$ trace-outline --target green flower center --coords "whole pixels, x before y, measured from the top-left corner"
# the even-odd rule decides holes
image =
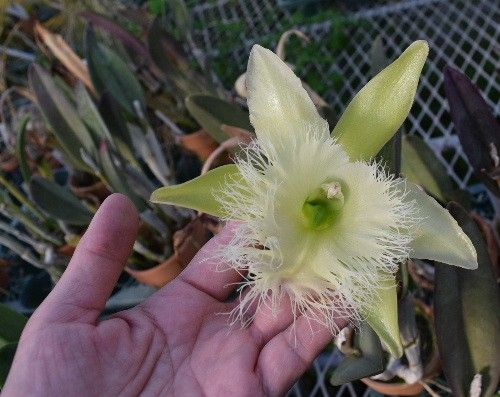
[[[334,181],[324,183],[318,188],[313,191],[306,199],[302,207],[302,218],[305,226],[310,229],[319,231],[329,228],[337,218],[344,204],[344,196],[340,182]]]

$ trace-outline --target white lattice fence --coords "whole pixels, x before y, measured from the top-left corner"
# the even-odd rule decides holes
[[[447,103],[444,97],[442,70],[446,64],[453,65],[467,74],[479,87],[496,114],[500,115],[498,64],[500,28],[500,2],[491,0],[408,0],[397,2],[370,2],[383,4],[359,10],[360,2],[344,2],[358,10],[349,14],[349,19],[355,22],[349,26],[349,44],[329,65],[312,63],[308,66],[321,76],[327,88],[326,97],[338,113],[342,112],[351,98],[367,81],[370,68],[369,50],[375,37],[382,33],[392,58],[417,38],[429,41],[431,51],[423,75],[415,104],[405,126],[406,133],[420,135],[432,148],[458,186],[468,189],[480,196],[484,189],[472,175],[472,170],[463,153],[449,117]],[[209,60],[214,59],[219,53],[219,43],[228,41],[223,35],[232,33],[219,31],[220,24],[240,24],[244,27],[232,38],[234,45],[226,62],[233,62],[244,70],[251,46],[267,34],[281,32],[284,24],[290,13],[278,7],[275,0],[219,0],[206,2],[191,0],[195,29],[193,39]],[[311,371],[316,381],[304,387],[304,382],[295,386],[290,394],[294,396],[324,396],[333,395],[328,383],[328,371],[338,358],[334,351],[322,355],[315,363]],[[321,43],[331,32],[331,22],[299,27],[317,42]],[[356,395],[352,385],[347,385],[336,394],[350,396]],[[334,76],[343,76],[340,86],[335,82]],[[323,55],[327,56],[327,48],[322,48]]]

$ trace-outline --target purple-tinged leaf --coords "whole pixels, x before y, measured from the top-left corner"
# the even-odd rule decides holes
[[[444,86],[450,109],[450,113],[464,151],[477,174],[495,195],[500,196],[500,192],[498,175],[499,161],[498,150],[500,150],[500,124],[493,114],[491,109],[483,98],[477,87],[461,72],[448,66],[444,71]]]
[[[139,59],[146,61],[150,59],[149,53],[146,47],[142,42],[120,26],[111,20],[99,14],[92,12],[86,11],[79,14],[86,20],[96,26],[108,32],[112,35],[120,40],[121,42],[135,53]]]

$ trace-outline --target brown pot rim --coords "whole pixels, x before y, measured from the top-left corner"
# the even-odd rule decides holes
[[[397,396],[412,396],[420,394],[424,388],[421,383],[406,384],[398,383],[388,383],[376,381],[368,378],[361,379],[364,384],[378,392],[386,395]]]

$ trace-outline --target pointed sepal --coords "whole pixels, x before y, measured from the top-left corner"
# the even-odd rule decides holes
[[[218,195],[223,194],[224,187],[230,184],[240,185],[245,183],[236,165],[235,164],[218,167],[202,175],[187,182],[181,184],[163,187],[156,190],[152,193],[150,200],[155,203],[175,205],[182,207],[189,208],[219,217],[224,217],[227,213],[217,198]]]
[[[397,288],[394,276],[385,274],[380,286],[377,291],[377,296],[371,306],[362,310],[361,313],[365,320],[375,332],[393,357],[398,358],[403,355],[403,348],[401,342],[398,321]]]
[[[344,148],[353,160],[368,160],[375,156],[389,139],[396,133],[408,115],[414,100],[419,79],[422,69],[428,54],[428,44],[421,40],[415,42],[404,51],[401,56],[378,74],[362,88],[349,104],[333,131],[332,135]]]
[[[246,78],[246,82],[248,93],[248,105],[250,113],[250,120],[255,129],[258,139],[262,142],[282,143],[284,138],[292,134],[304,134],[311,130],[317,133],[323,133],[328,137],[328,123],[321,118],[312,101],[298,78],[284,61],[271,51],[255,44],[250,53]]]
[[[405,201],[413,201],[416,211],[415,215],[418,219],[416,226],[409,231],[414,238],[410,244],[412,250],[410,254],[411,258],[434,260],[467,269],[475,269],[478,267],[477,256],[474,246],[469,238],[463,231],[454,218],[434,199],[417,186],[407,181],[404,187],[405,191]]]

